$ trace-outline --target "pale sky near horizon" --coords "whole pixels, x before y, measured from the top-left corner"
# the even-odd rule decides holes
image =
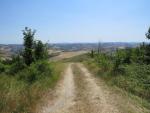
[[[150,24],[150,11],[149,13],[150,0],[0,0],[0,43],[9,44],[22,43],[23,41],[22,31],[26,26],[37,30],[35,37],[45,42],[49,41],[50,43],[73,42],[96,42],[100,41],[105,42],[140,42],[147,41],[145,37],[145,33],[146,33]]]

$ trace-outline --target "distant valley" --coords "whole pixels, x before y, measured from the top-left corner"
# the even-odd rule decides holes
[[[114,51],[118,48],[123,49],[127,47],[132,48],[136,47],[140,45],[140,43],[133,43],[129,42],[131,43],[123,42],[105,42],[103,43],[56,43],[48,44],[49,52],[50,55],[55,56],[59,54],[60,52],[64,52],[79,51],[88,51],[94,49],[92,50],[97,50],[97,49],[100,45],[100,48],[104,51],[109,51],[107,52]],[[23,45],[19,44],[0,44],[0,56],[5,59],[9,59],[12,55],[14,55],[18,53],[23,50]]]

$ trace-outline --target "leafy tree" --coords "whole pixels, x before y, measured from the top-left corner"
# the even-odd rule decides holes
[[[44,55],[45,47],[43,43],[41,42],[43,41],[37,40],[39,41],[35,42],[35,51],[34,52],[36,61],[37,60],[44,59]]]
[[[30,65],[33,61],[34,57],[33,59],[33,50],[34,40],[35,30],[33,31],[27,27],[25,27],[25,30],[23,30],[24,39],[23,37],[24,41],[24,50],[23,55],[26,65]]]
[[[149,38],[150,40],[150,28],[149,28],[147,33],[145,34],[148,40]]]
[[[146,45],[146,51],[145,58],[145,62],[148,64],[150,64],[150,44]],[[150,39],[150,28],[149,28],[147,33],[146,34],[146,38],[149,39]]]

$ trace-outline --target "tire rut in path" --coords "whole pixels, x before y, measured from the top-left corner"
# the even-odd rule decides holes
[[[86,94],[89,104],[88,105],[92,112],[88,112],[91,113],[149,113],[149,110],[147,110],[139,105],[139,104],[134,103],[133,101],[128,98],[130,97],[121,96],[118,91],[118,93],[112,90],[106,86],[106,84],[99,79],[93,76],[92,75],[83,64],[79,63],[76,64],[76,65],[81,72],[82,77],[86,82],[85,87],[86,85],[86,90],[82,91]],[[85,113],[87,112],[83,112],[81,113]]]
[[[78,82],[74,82],[78,84],[79,84],[79,87],[76,88],[80,89],[80,94],[79,92],[81,99],[80,101],[84,102],[86,104],[81,104],[84,110],[79,110],[82,108],[78,108],[78,110],[76,111],[81,111],[83,112],[76,112],[79,113],[121,113],[116,107],[112,105],[107,102],[104,94],[100,86],[97,85],[96,82],[95,78],[91,76],[91,75],[88,71],[83,65],[78,63],[79,64],[75,64],[75,67],[77,68],[73,68],[81,72],[77,75],[79,75],[78,80],[74,80]],[[80,103],[76,103],[77,105]],[[77,98],[79,98],[78,96]],[[84,106],[86,107],[83,107]]]
[[[72,108],[73,113],[93,113],[92,106],[90,104],[90,100],[88,98],[87,82],[85,79],[85,77],[81,74],[83,74],[76,64],[73,64],[72,68],[73,70],[74,79],[75,83],[75,104]]]
[[[64,77],[62,81],[60,81],[60,82],[56,88],[56,91],[54,95],[55,95],[54,100],[49,100],[49,102],[47,106],[43,107],[41,112],[39,113],[70,113],[69,109],[72,105],[73,107],[74,102],[73,104],[74,94],[74,84],[73,75],[71,67],[72,64],[69,64],[65,72],[63,77]]]

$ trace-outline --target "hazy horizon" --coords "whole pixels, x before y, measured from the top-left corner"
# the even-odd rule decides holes
[[[55,43],[47,43],[50,44],[98,44],[99,42],[57,42]],[[23,43],[0,43],[0,45],[23,45]],[[142,42],[100,42],[100,43],[104,44],[102,43],[132,43],[130,44],[135,43],[144,43]],[[150,43],[148,42],[143,42],[146,43]]]
[[[76,1],[65,0],[61,1],[61,0],[56,1],[42,0],[28,0],[24,1],[16,0],[11,1],[9,0],[1,0],[0,3],[0,44],[22,44],[22,31],[26,26],[32,29],[36,29],[37,31],[35,38],[41,40],[45,42],[49,41],[49,43],[86,43],[88,42],[95,43],[99,41],[104,42],[147,42],[145,35],[148,29],[150,24],[149,19],[150,21],[150,15],[148,15],[150,0],[128,0],[124,1],[116,0],[74,0]]]

